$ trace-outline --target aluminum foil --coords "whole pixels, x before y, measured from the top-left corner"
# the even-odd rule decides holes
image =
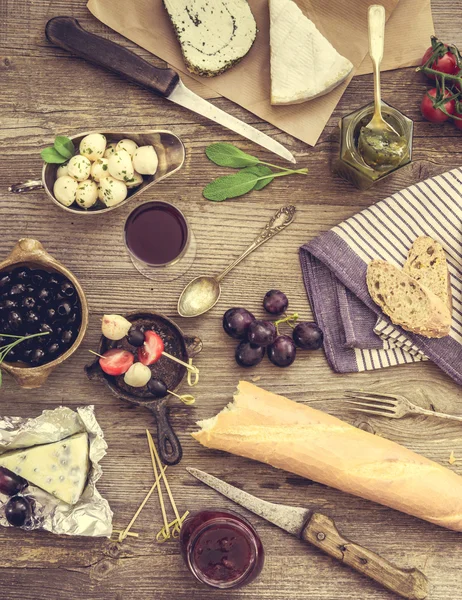
[[[59,441],[77,433],[87,432],[89,439],[89,454],[90,468],[86,486],[82,495],[78,502],[72,506],[59,500],[50,494],[30,484],[21,495],[30,499],[34,508],[31,522],[21,528],[27,530],[42,529],[57,534],[104,537],[110,537],[112,532],[112,512],[107,501],[102,497],[96,488],[96,483],[103,473],[99,463],[106,453],[107,446],[103,432],[95,417],[93,406],[84,406],[75,411],[65,407],[60,407],[53,410],[45,410],[38,418],[26,419],[18,417],[0,417],[0,455],[10,451]],[[10,498],[0,493],[0,526],[11,527],[5,517],[3,507]]]

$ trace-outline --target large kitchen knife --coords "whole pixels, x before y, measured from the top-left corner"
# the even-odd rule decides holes
[[[386,588],[405,598],[412,600],[424,600],[428,594],[428,582],[426,576],[417,568],[401,569],[373,552],[343,537],[339,532],[333,520],[329,517],[311,510],[267,502],[247,493],[215,477],[195,468],[186,468],[190,474],[229,499],[286,531],[317,547],[333,557],[372,579]]]
[[[288,161],[295,163],[296,161],[292,154],[278,142],[258,130],[221,110],[194,93],[183,84],[177,72],[170,68],[162,69],[152,65],[129,50],[111,41],[93,34],[83,29],[75,18],[61,16],[50,19],[46,26],[46,36],[50,42],[67,50],[78,56],[129,79],[142,86],[147,88],[179,105],[187,108],[247,138]]]

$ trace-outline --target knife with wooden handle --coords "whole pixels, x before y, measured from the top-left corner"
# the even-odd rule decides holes
[[[326,553],[370,578],[389,590],[409,600],[424,600],[428,594],[428,581],[425,575],[419,570],[415,568],[401,569],[377,554],[343,537],[339,532],[333,520],[329,517],[311,510],[267,502],[249,494],[217,478],[195,468],[186,468],[189,473],[207,485],[231,500],[286,531],[317,547]]]
[[[45,31],[47,37],[50,42],[86,60],[118,74],[162,96],[243,136],[290,162],[295,163],[296,161],[292,154],[278,142],[260,131],[219,109],[190,90],[183,84],[177,72],[170,68],[161,69],[152,65],[129,50],[111,41],[91,33],[82,28],[76,19],[71,17],[59,16],[48,21]]]

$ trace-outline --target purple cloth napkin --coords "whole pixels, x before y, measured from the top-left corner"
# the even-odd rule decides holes
[[[419,361],[427,357],[462,385],[462,169],[456,169],[442,175],[420,182],[393,195],[364,210],[300,248],[300,259],[306,290],[316,319],[323,331],[325,340],[324,348],[330,365],[337,373],[357,372]],[[406,332],[392,324],[370,297],[366,283],[367,264],[373,259],[382,259],[401,267],[414,240],[421,235],[427,235],[440,242],[445,250],[450,271],[453,300],[453,318],[450,336],[439,339],[432,339]]]

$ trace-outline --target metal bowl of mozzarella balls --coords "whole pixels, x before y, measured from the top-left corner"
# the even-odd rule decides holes
[[[67,163],[61,165],[45,164],[43,170],[43,184],[49,196],[62,208],[73,213],[90,214],[110,211],[139,195],[149,187],[180,169],[184,162],[185,152],[183,144],[177,136],[167,131],[156,130],[144,133],[109,132],[105,133],[93,132],[71,137],[77,152]]]

